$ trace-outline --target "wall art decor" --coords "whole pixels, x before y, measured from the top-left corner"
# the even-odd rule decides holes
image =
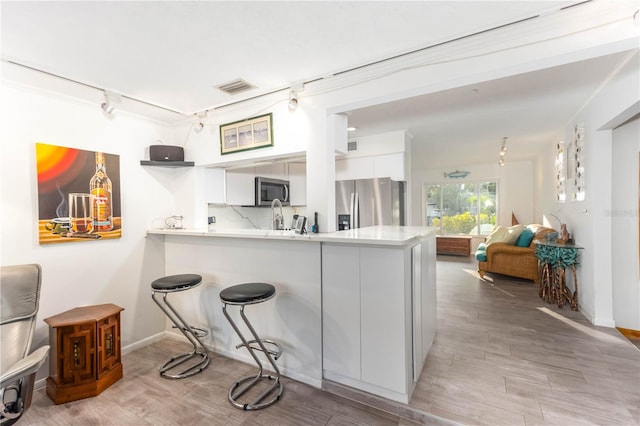
[[[567,167],[565,147],[565,142],[560,140],[557,144],[555,163],[555,168],[556,176],[555,174],[556,186],[556,198],[557,202],[562,203],[566,202],[566,173]]]
[[[576,124],[573,131],[573,136],[570,150],[567,153],[569,157],[567,173],[571,184],[571,201],[584,201],[586,197],[585,184],[584,146],[585,132],[584,124]]]
[[[40,143],[36,143],[37,180],[38,198],[38,229],[39,243],[43,244],[121,238],[120,173],[119,155],[83,150]]]
[[[259,148],[273,146],[272,113],[222,125],[220,128],[221,154],[227,154]]]

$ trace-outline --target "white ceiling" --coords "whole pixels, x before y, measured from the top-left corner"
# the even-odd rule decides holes
[[[352,111],[349,116],[349,124],[359,128],[354,137],[381,133],[390,129],[408,129],[418,143],[413,144],[413,155],[419,162],[418,167],[424,168],[498,162],[503,137],[507,137],[508,161],[530,159],[539,153],[540,149],[551,141],[558,140],[558,134],[598,88],[624,56],[623,52],[556,67],[411,98]]]
[[[327,76],[431,45],[541,14],[580,2],[572,1],[313,1],[273,2],[215,1],[115,2],[1,1],[1,51],[4,64],[10,61],[180,112],[165,120],[176,122],[189,115]],[[468,147],[469,161],[486,162],[487,149],[496,153],[503,135],[523,146],[548,139],[549,134],[565,124],[619,61],[620,54],[594,60],[589,64],[575,64],[368,108],[351,112],[350,124],[360,127],[356,136],[406,128],[424,148],[432,151],[431,160],[453,142]],[[240,77],[257,87],[253,90],[232,96],[214,88]],[[521,156],[530,156],[529,152],[523,148]],[[92,97],[86,92],[76,96]]]

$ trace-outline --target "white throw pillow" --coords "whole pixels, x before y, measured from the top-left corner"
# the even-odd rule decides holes
[[[507,234],[504,242],[508,244],[513,245],[515,244],[518,238],[524,229],[524,225],[522,224],[518,224],[507,228]]]
[[[514,245],[524,228],[524,224],[519,224],[511,227],[507,227],[499,226],[491,233],[485,242],[488,245],[497,242],[502,242],[510,245]]]

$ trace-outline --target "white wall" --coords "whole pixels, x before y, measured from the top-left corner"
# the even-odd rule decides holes
[[[613,133],[613,164],[612,207],[611,211],[613,248],[612,265],[613,303],[614,319],[617,327],[635,330],[640,330],[640,285],[638,264],[639,252],[638,194],[640,189],[638,185],[640,150],[640,118],[615,129]]]
[[[613,270],[612,259],[619,250],[629,249],[612,237],[612,222],[618,218],[612,217],[613,206],[612,201],[613,173],[623,166],[616,163],[612,155],[612,128],[626,118],[630,118],[640,103],[640,63],[637,49],[627,56],[606,84],[602,86],[568,124],[563,135],[559,135],[558,140],[571,140],[575,125],[585,125],[584,157],[586,186],[586,201],[560,203],[555,202],[554,162],[555,142],[550,143],[548,150],[538,159],[536,180],[539,203],[537,214],[555,213],[564,222],[578,245],[583,246],[578,274],[580,311],[594,324],[611,327],[615,326],[613,299]],[[638,301],[628,300],[630,309],[637,309]],[[567,194],[572,190],[568,185]]]
[[[533,165],[531,161],[508,161],[502,168],[497,164],[471,165],[462,165],[440,169],[416,169],[416,162],[414,158],[414,168],[412,174],[412,196],[414,201],[412,213],[413,225],[423,225],[422,189],[424,184],[453,183],[476,183],[494,180],[498,182],[498,224],[504,226],[511,226],[512,213],[516,215],[519,222],[524,224],[535,223],[540,219],[535,218],[533,213],[535,204],[533,178]],[[444,173],[456,170],[470,171],[466,179],[444,179]]]
[[[0,87],[0,141],[0,219],[3,224],[0,239],[0,265],[40,263],[43,273],[41,298],[34,347],[48,343],[48,328],[42,319],[79,306],[107,303],[114,303],[126,309],[122,314],[122,345],[126,346],[163,331],[165,327],[164,316],[151,300],[149,287],[152,280],[164,274],[164,245],[146,238],[146,230],[155,220],[174,214],[173,197],[174,186],[187,171],[141,167],[139,162],[143,157],[145,148],[159,138],[170,141],[165,127],[150,121],[116,112],[112,118],[105,117],[98,106],[46,93],[2,83]],[[121,239],[42,245],[38,245],[38,211],[35,151],[36,142],[120,155],[122,234]],[[46,367],[40,371],[41,378],[49,375]]]

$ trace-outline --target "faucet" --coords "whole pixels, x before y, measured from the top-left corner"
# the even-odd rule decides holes
[[[281,201],[277,198],[274,198],[271,204],[272,214],[272,230],[284,230],[284,220]],[[279,213],[276,213],[275,208],[276,203],[279,205]]]

